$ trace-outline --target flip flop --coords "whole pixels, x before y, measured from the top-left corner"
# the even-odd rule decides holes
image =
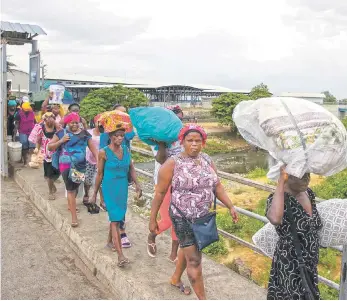
[[[156,256],[157,251],[156,244],[157,243],[148,243],[147,248],[147,252],[150,257],[155,258]],[[152,254],[150,248],[152,248],[153,253]]]
[[[73,222],[75,223],[71,223],[71,227],[75,228],[78,227],[79,223],[78,225],[78,222]]]
[[[130,263],[129,259],[125,259],[121,260],[120,262],[118,262],[117,266],[121,268],[126,266],[126,265]]]
[[[112,249],[111,250],[112,252],[116,252],[116,248],[114,247],[113,243],[110,242],[106,244],[106,248]]]
[[[175,259],[176,260],[171,260],[170,258],[166,258],[169,259],[167,260],[174,264],[176,264],[178,260],[177,256]]]
[[[184,294],[185,295],[190,295],[192,291],[190,287],[189,286],[185,286],[182,282],[178,284],[175,284],[171,283],[172,286],[180,290],[180,292]]]

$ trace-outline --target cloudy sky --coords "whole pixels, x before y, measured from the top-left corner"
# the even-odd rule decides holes
[[[320,92],[328,89],[339,98],[347,97],[347,0],[209,0],[164,0],[62,0],[58,1],[46,0],[2,0],[1,19],[5,21],[28,23],[39,25],[47,32],[47,36],[39,37],[39,45],[44,63],[48,65],[48,75],[57,75],[77,74],[120,77],[140,81],[183,84],[206,84],[223,86],[233,89],[248,89],[261,82],[266,83],[274,93],[286,92]],[[22,70],[28,70],[28,54],[31,46],[21,47],[9,47],[10,60],[17,64]]]

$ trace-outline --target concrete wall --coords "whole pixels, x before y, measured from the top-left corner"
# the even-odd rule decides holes
[[[29,90],[29,74],[23,71],[17,70],[12,70],[12,72],[8,72],[7,75],[7,81],[11,81],[12,86],[11,90],[13,94],[19,97],[22,96],[27,95],[27,94]],[[18,93],[20,89],[21,93]]]

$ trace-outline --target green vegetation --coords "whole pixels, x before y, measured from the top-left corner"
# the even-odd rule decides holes
[[[219,241],[216,242],[210,245],[203,250],[203,253],[210,256],[215,257],[216,257],[229,254],[228,253],[228,249],[226,245],[226,241],[223,236],[219,236]]]
[[[237,151],[242,150],[249,148],[249,145],[244,141],[246,140],[236,138],[230,139],[226,139],[222,137],[212,136],[207,139],[206,144],[203,150],[203,152],[207,153],[208,155],[223,154]]]
[[[345,117],[342,121],[343,124],[346,128],[347,130],[347,117]]]
[[[313,191],[321,198],[326,199],[339,198],[343,198],[341,199],[347,198],[347,169],[345,170],[332,176],[328,177],[324,180],[324,182],[319,185],[313,187]]]
[[[153,161],[153,158],[151,157],[146,156],[136,152],[132,151],[132,160],[136,163],[144,163],[148,162]]]
[[[256,178],[265,177],[267,175],[267,171],[266,170],[262,168],[256,167],[255,169],[249,172],[246,176],[248,178],[252,179]]]
[[[328,91],[324,91],[322,92],[325,96],[324,103],[336,103],[337,101],[336,97],[333,95]]]
[[[236,134],[237,133],[237,129],[233,120],[232,115],[235,108],[241,101],[245,101],[250,100],[249,96],[244,94],[236,93],[228,93],[220,96],[212,100],[212,109],[211,113],[222,125],[226,125],[230,126],[232,132]]]
[[[232,115],[235,108],[241,101],[246,101],[252,99],[254,100],[265,97],[269,97],[272,95],[269,91],[267,86],[262,83],[252,88],[250,96],[244,94],[236,93],[232,93],[224,94],[217,98],[212,100],[212,109],[211,114],[223,125],[227,125],[231,127],[231,132],[235,134],[237,133],[237,129],[232,119]]]
[[[87,120],[91,120],[95,116],[100,113],[111,110],[114,104],[119,104],[123,105],[126,109],[139,106],[146,106],[148,103],[148,98],[142,93],[139,90],[130,88],[123,87],[122,85],[118,85],[110,88],[104,88],[91,91],[81,102],[81,109],[80,114]]]
[[[258,85],[252,88],[252,89],[249,96],[250,96],[251,99],[254,100],[261,98],[271,97],[272,95],[273,94],[269,92],[268,86],[262,83]]]

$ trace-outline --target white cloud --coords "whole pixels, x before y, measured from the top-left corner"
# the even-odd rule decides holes
[[[347,62],[345,55],[347,48],[347,2],[343,0],[324,1],[296,0],[244,0],[188,1],[130,0],[74,1],[62,0],[58,2],[33,0],[28,10],[26,0],[3,0],[3,19],[41,25],[47,31],[48,36],[39,38],[40,49],[48,70],[55,74],[80,73],[95,75],[120,76],[130,78],[140,78],[146,81],[155,81],[179,83],[198,83],[222,85],[236,89],[247,89],[264,80],[274,92],[291,91],[318,92],[329,89],[339,97],[347,97],[347,92],[344,88],[344,82],[347,77]],[[26,70],[28,48],[11,47],[9,52],[14,55],[10,59]]]

